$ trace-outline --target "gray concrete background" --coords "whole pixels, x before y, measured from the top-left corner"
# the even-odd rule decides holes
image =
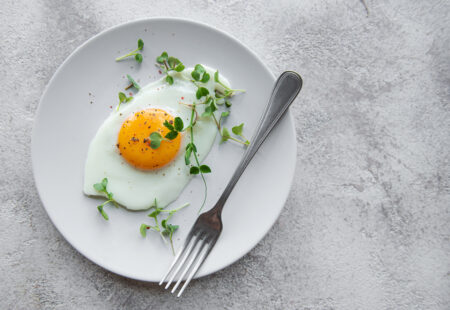
[[[318,309],[450,309],[450,165],[449,161],[450,145],[450,1],[366,1],[369,14],[361,0],[306,1],[235,1],[231,0],[151,1],[11,1],[1,2],[0,19],[0,92],[2,100],[0,112],[0,243],[0,309]],[[193,283],[182,299],[175,299],[155,285],[129,280],[108,272],[88,261],[66,243],[50,222],[38,198],[31,173],[30,138],[35,112],[43,89],[59,65],[75,48],[93,35],[118,23],[151,16],[179,16],[205,22],[231,33],[255,51],[277,75],[285,69],[297,70],[304,77],[305,86],[293,110],[296,122],[298,148],[297,171],[292,190],[285,208],[275,226],[258,246],[231,267]]]

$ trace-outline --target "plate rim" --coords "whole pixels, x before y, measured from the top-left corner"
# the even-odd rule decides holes
[[[195,21],[191,19],[178,17],[167,17],[163,16],[159,17],[150,17],[137,19],[121,23],[105,29],[92,36],[74,49],[57,68],[47,83],[42,92],[35,112],[31,137],[31,157],[33,178],[37,193],[43,207],[49,219],[58,232],[71,247],[91,262],[108,271],[123,277],[139,281],[154,283],[159,282],[130,275],[110,267],[104,266],[101,261],[93,257],[72,243],[61,231],[59,226],[49,212],[43,198],[43,194],[37,181],[36,165],[38,165],[35,153],[37,146],[35,145],[37,130],[42,108],[42,104],[50,86],[58,77],[63,67],[67,64],[70,59],[76,55],[87,45],[99,37],[115,30],[129,25],[147,22],[169,21],[170,22],[182,22],[192,24],[213,30],[236,42],[247,52],[252,55],[261,66],[271,77],[274,84],[276,80],[275,76],[272,72],[256,53],[231,34],[212,25],[199,21]],[[291,156],[294,157],[294,165],[291,173],[289,177],[289,187],[287,193],[283,199],[282,206],[274,218],[270,226],[262,233],[260,238],[253,243],[244,251],[222,266],[214,268],[209,272],[202,274],[200,269],[194,279],[201,278],[215,273],[230,266],[240,260],[258,245],[267,235],[279,218],[283,210],[292,188],[297,164],[296,160],[297,154],[296,146]],[[289,125],[293,135],[293,143],[297,145],[294,118],[289,108],[287,115],[289,119]]]

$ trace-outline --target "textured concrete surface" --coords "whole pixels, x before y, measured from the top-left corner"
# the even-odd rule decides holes
[[[13,1],[5,0],[0,11],[0,91],[2,100],[0,112],[0,243],[0,309],[308,309],[450,309],[450,136],[450,5],[449,1],[373,0],[294,1],[216,1],[212,0],[170,1]],[[67,244],[51,224],[38,198],[32,177],[30,159],[30,136],[35,112],[44,87],[63,60],[80,44],[93,35],[113,25],[139,18],[162,15],[184,17],[206,22],[231,33],[255,51],[277,75],[285,69],[294,69],[303,75],[306,84],[294,110],[298,140],[298,156],[296,178],[286,206],[275,226],[260,244],[241,260],[221,272],[194,282],[183,299],[175,299],[155,285],[129,280],[110,273],[88,261]]]

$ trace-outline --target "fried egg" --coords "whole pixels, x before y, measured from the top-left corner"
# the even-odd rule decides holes
[[[168,141],[163,140],[157,149],[151,149],[149,142],[149,137],[152,132],[158,132],[163,137],[170,131],[162,124],[166,121],[172,124],[177,116],[183,120],[185,128],[189,124],[192,110],[189,105],[196,101],[196,94],[197,88],[191,81],[192,67],[180,73],[173,73],[174,81],[173,85],[169,85],[164,78],[143,87],[130,102],[121,104],[119,110],[114,110],[101,126],[89,146],[85,168],[84,193],[88,195],[101,196],[105,195],[96,191],[93,186],[104,178],[108,178],[108,191],[113,193],[115,201],[130,210],[145,210],[152,206],[156,198],[159,207],[164,207],[176,199],[192,177],[189,171],[191,165],[186,165],[184,158],[185,149],[191,138],[188,130],[183,131],[173,140]],[[198,114],[197,122],[193,129],[198,158],[201,163],[209,152],[217,134],[217,130],[214,120],[210,117],[206,118],[200,117],[205,109],[204,105],[197,105],[196,109]],[[222,89],[212,78],[202,86],[207,88],[212,95],[215,89]],[[214,76],[215,70],[205,67],[210,76]],[[220,81],[228,86],[227,80],[221,75]]]

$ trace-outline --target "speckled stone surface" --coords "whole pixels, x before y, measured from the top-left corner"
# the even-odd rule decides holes
[[[450,1],[364,1],[357,0],[339,1],[239,1],[235,0],[147,1],[43,1],[2,1],[0,13],[0,90],[2,99],[0,113],[0,309],[415,309],[450,309],[450,30]],[[193,282],[183,298],[178,300],[155,285],[129,280],[106,271],[90,262],[74,250],[53,227],[39,200],[32,176],[29,145],[34,116],[43,89],[59,65],[75,48],[93,35],[116,24],[150,16],[178,16],[206,22],[232,34],[256,52],[277,75],[287,69],[297,70],[305,79],[304,89],[292,110],[296,123],[298,150],[296,178],[285,208],[274,227],[258,246],[238,262],[218,273]]]

